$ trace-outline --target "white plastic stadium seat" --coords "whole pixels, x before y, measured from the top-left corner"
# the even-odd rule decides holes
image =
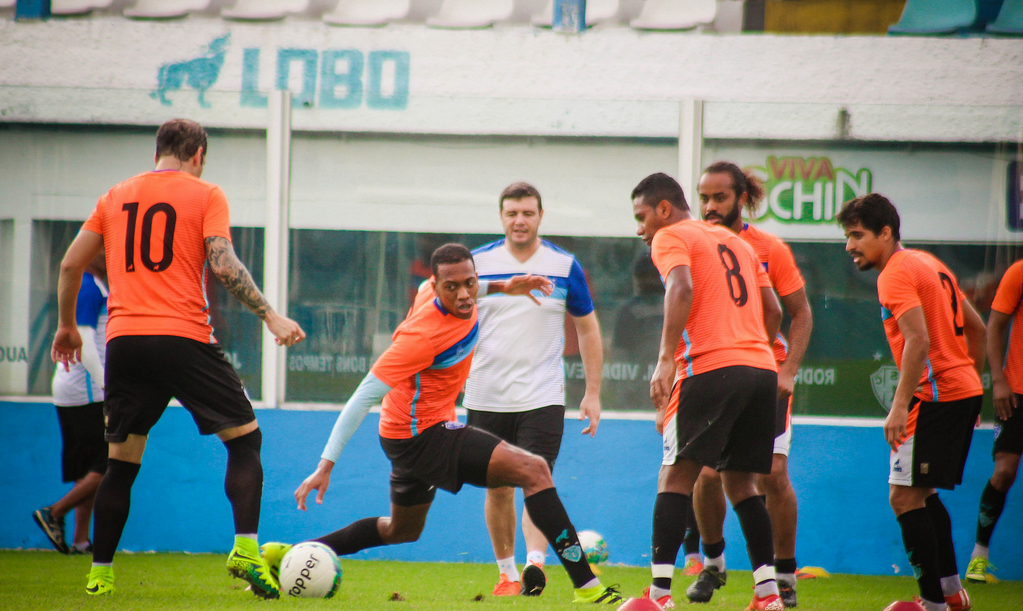
[[[587,26],[591,26],[600,23],[612,20],[616,17],[619,10],[620,4],[619,0],[587,0],[586,5],[586,22]],[[532,18],[532,25],[544,27],[552,27],[553,18],[554,0],[549,0],[542,12]]]
[[[714,21],[717,9],[716,0],[647,0],[644,4],[640,15],[630,22],[631,27],[638,29],[659,30],[678,30],[691,29],[701,25],[709,24]]]
[[[225,19],[256,21],[270,21],[283,19],[289,14],[295,14],[302,13],[308,8],[309,0],[238,0],[232,7],[223,9],[220,14]]]
[[[511,16],[514,9],[514,0],[444,0],[438,14],[427,19],[427,26],[443,28],[484,28],[492,26],[496,22],[504,20]]]
[[[84,15],[90,12],[94,9],[101,9],[108,8],[111,4],[113,0],[51,0],[51,15],[63,16],[74,15]]]
[[[336,25],[365,26],[380,26],[385,25],[389,22],[405,18],[409,14],[410,0],[341,0],[334,11],[323,16],[324,22]]]
[[[132,6],[124,9],[123,14],[128,17],[146,19],[166,19],[184,17],[190,12],[203,11],[209,4],[211,0],[139,0]]]

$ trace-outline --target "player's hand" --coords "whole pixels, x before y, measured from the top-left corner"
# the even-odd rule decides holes
[[[276,344],[281,346],[290,347],[304,340],[306,335],[296,321],[273,312],[264,320],[267,328],[275,337]]]
[[[298,510],[307,511],[306,500],[311,491],[317,490],[318,492],[315,499],[317,504],[322,504],[326,492],[330,483],[330,473],[334,463],[325,459],[321,459],[319,465],[315,471],[305,479],[295,492],[294,495],[297,502]]]
[[[778,377],[778,397],[779,401],[786,400],[794,394],[794,374],[786,371],[779,370]]]
[[[655,416],[655,428],[658,434],[663,435],[664,420],[665,418],[666,410],[658,409]]]
[[[81,362],[81,353],[83,343],[79,332],[77,326],[70,327],[59,327],[55,335],[51,351],[51,358],[54,363],[63,363],[65,371],[69,371],[71,364],[75,364]]]
[[[599,424],[601,412],[601,405],[599,396],[593,396],[589,393],[585,393],[580,405],[580,411],[579,420],[588,419],[589,423],[581,432],[581,434],[589,434],[591,438],[595,436]]]
[[[510,295],[525,295],[537,305],[541,304],[540,300],[532,293],[533,290],[538,290],[546,297],[551,295],[553,291],[553,284],[547,277],[530,274],[526,274],[513,277],[504,282],[502,293]]]
[[[1002,420],[1007,420],[1013,415],[1013,411],[1017,406],[1015,395],[1009,387],[1005,379],[993,380],[993,401],[996,415]]]
[[[893,405],[884,424],[884,430],[885,438],[892,450],[895,452],[905,439],[907,432],[908,410],[906,406],[898,406]]]
[[[676,372],[676,366],[673,358],[668,359],[659,359],[650,382],[650,397],[655,408],[662,411],[666,408],[671,392],[672,386]]]

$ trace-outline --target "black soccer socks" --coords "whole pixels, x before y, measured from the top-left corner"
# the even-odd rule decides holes
[[[140,464],[132,463],[109,458],[107,470],[97,490],[94,502],[94,526],[93,563],[111,564],[128,516],[130,507],[131,489],[140,469]]]
[[[683,544],[684,553],[687,555],[694,554],[698,554],[700,550],[701,537],[699,529],[691,502],[687,520],[687,530]]]
[[[771,523],[763,498],[759,496],[752,496],[733,506],[746,540],[749,558],[754,571],[761,566],[768,565],[774,567],[773,534]]]
[[[910,564],[917,578],[921,598],[932,603],[944,603],[944,597],[940,581],[937,538],[929,510],[925,507],[908,511],[898,516],[897,520],[900,525],[904,544]]]
[[[595,577],[585,557],[576,532],[558,495],[555,488],[551,487],[524,498],[524,504],[535,526],[543,533],[567,572],[575,588],[582,588],[594,581]]]
[[[938,555],[938,565],[940,576],[944,577],[958,575],[958,570],[954,548],[951,519],[937,492],[926,499],[926,508],[930,516],[935,532]]]
[[[989,547],[990,538],[1004,507],[1007,493],[994,487],[989,480],[981,494],[976,536],[976,543],[984,547]]]
[[[686,535],[687,524],[693,512],[691,496],[672,492],[661,492],[656,495],[653,517],[652,554],[652,570],[653,574],[652,585],[670,591],[672,581],[673,571],[678,552]]]
[[[236,534],[255,535],[258,531],[263,483],[263,474],[260,455],[262,439],[261,430],[257,428],[251,432],[224,442],[227,452],[227,465],[225,477],[225,492],[232,506]]]
[[[365,549],[385,545],[377,527],[378,517],[371,517],[356,521],[342,529],[314,540],[329,546],[338,556],[351,554]]]

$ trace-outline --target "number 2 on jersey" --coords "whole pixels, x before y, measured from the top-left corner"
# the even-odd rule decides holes
[[[156,272],[165,271],[173,261],[173,240],[176,221],[176,211],[169,203],[157,203],[149,208],[143,216],[141,232],[140,253],[142,264],[151,271]],[[135,234],[139,203],[124,203],[122,210],[128,213],[127,225],[125,235],[125,258],[126,272],[135,272]],[[163,249],[161,257],[158,261],[153,261],[151,257],[151,245],[153,224],[155,215],[160,212],[165,215],[165,225],[163,239]]]
[[[745,282],[740,272],[740,268],[739,263],[733,251],[723,244],[719,244],[717,248],[721,262],[726,271],[725,278],[728,285],[730,295],[734,303],[740,307],[746,305],[748,298],[748,294]],[[735,294],[738,289],[738,295]]]

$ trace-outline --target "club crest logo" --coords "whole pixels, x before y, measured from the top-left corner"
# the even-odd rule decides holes
[[[899,379],[899,372],[897,367],[893,365],[883,365],[870,375],[870,381],[873,392],[877,400],[881,406],[886,412],[890,410],[894,395]]]

